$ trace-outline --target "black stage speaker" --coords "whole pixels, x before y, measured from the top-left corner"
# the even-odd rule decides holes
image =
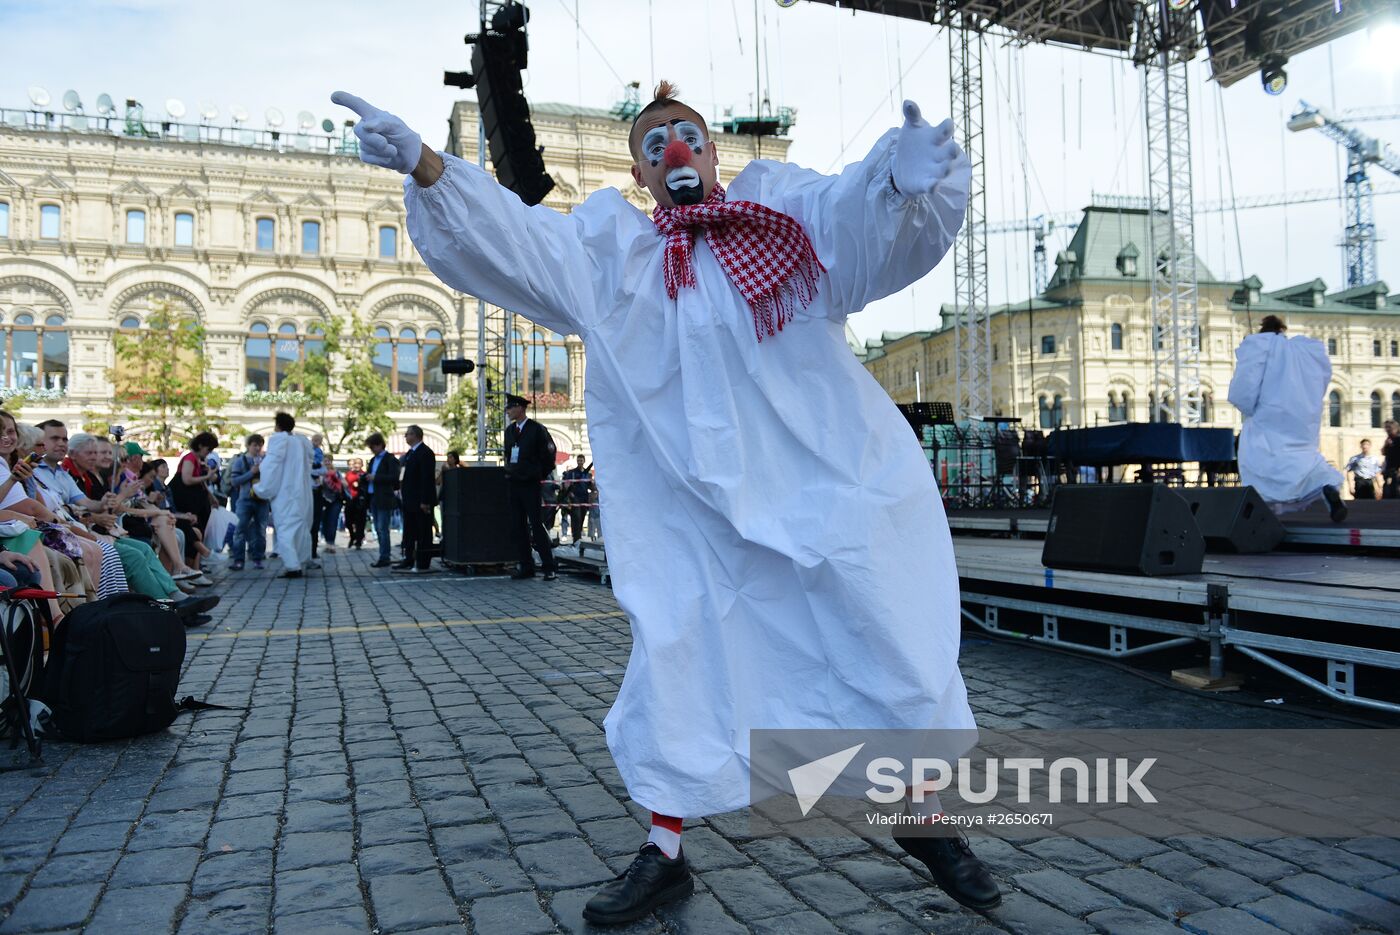
[[[1178,493],[1161,485],[1132,485],[1070,484],[1056,487],[1042,558],[1046,567],[1156,576],[1165,575],[1198,574],[1201,570],[1206,547],[1187,503]]]
[[[1187,488],[1181,491],[1192,512],[1209,551],[1244,553],[1266,553],[1276,548],[1285,536],[1284,526],[1253,487]]]
[[[443,472],[442,517],[442,559],[449,564],[495,564],[515,561],[518,557],[513,550],[508,528],[507,485],[504,468],[496,466],[470,466]]]

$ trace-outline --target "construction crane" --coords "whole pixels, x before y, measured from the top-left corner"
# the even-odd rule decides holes
[[[1078,226],[1080,214],[1061,213],[1054,215],[1039,215],[1031,218],[988,224],[985,230],[989,234],[1011,233],[1031,231],[1034,236],[1034,278],[1037,296],[1046,290],[1048,283],[1048,267],[1046,238],[1057,229],[1074,230]]]
[[[1346,125],[1347,120],[1301,100],[1299,109],[1292,115],[1287,125],[1290,131],[1318,130],[1347,150],[1348,162],[1344,188],[1345,215],[1348,221],[1343,242],[1346,260],[1347,287],[1352,288],[1373,283],[1378,280],[1372,186],[1368,173],[1368,166],[1375,164],[1400,177],[1400,157],[1381,141]]]

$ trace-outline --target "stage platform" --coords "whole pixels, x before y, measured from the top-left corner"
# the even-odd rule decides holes
[[[1041,562],[1042,541],[961,536],[954,539],[965,619],[986,630],[1109,657],[1130,657],[1193,644],[1208,649],[1217,669],[1230,667],[1229,651],[1238,652],[1337,701],[1397,713],[1400,708],[1400,557],[1370,554],[1273,553],[1266,555],[1207,555],[1202,574],[1155,578],[1045,568]],[[967,517],[967,522],[992,523],[996,517]]]
[[[1325,508],[1319,503],[1305,510],[1282,517],[1286,530],[1283,548],[1355,550],[1391,551],[1400,556],[1400,500],[1376,501],[1353,501],[1346,501],[1349,512],[1346,520],[1339,524],[1332,523]],[[1007,534],[1018,537],[1044,537],[1050,513],[1049,509],[1001,510],[948,510],[949,524],[954,534]]]

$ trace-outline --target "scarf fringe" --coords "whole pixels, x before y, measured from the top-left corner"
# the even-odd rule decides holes
[[[808,306],[817,295],[817,281],[824,268],[809,245],[787,278],[750,300],[754,318],[756,339],[761,343],[765,333],[771,337],[782,331],[785,325],[791,322],[797,310]]]

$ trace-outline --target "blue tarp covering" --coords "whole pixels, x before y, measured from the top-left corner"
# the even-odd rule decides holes
[[[1191,428],[1172,423],[1126,423],[1088,428],[1055,430],[1048,439],[1050,455],[1078,465],[1114,465],[1144,463],[1192,462],[1229,462],[1235,459],[1234,432],[1227,428]]]

